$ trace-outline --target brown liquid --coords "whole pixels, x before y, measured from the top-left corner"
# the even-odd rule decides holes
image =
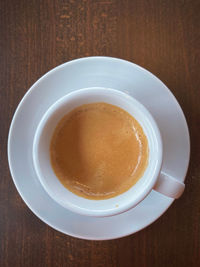
[[[122,109],[116,106],[104,103],[93,103],[80,106],[73,110],[62,118],[55,130],[51,141],[50,148],[51,163],[54,171],[59,180],[67,189],[76,194],[85,198],[92,199],[107,199],[118,195],[126,191],[136,183],[142,176],[146,168],[148,161],[148,142],[141,126],[131,115]]]

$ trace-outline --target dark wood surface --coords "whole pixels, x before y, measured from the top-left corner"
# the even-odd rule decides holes
[[[93,267],[110,266],[137,266],[141,267],[152,266],[168,266],[172,267],[181,266],[193,267],[200,266],[200,113],[200,48],[200,21],[199,17],[200,1],[193,0],[189,1],[185,0],[170,1],[160,0],[103,0],[99,1],[85,0],[80,1],[76,0],[67,1],[61,0],[28,1],[24,0],[0,0],[0,191],[0,266],[4,267],[10,266],[89,266]],[[101,55],[118,57],[132,61],[148,69],[160,78],[171,90],[178,100],[183,109],[189,126],[191,138],[191,160],[186,182],[186,189],[184,195],[172,205],[168,211],[157,221],[145,229],[131,236],[116,240],[99,242],[81,240],[64,235],[52,229],[39,220],[26,206],[17,192],[10,175],[7,160],[7,136],[10,123],[14,112],[20,100],[31,85],[42,75],[57,65],[72,59],[91,55]]]

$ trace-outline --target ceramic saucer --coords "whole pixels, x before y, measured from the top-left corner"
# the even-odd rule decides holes
[[[151,113],[159,126],[163,140],[163,150],[164,150],[162,171],[172,176],[177,180],[184,181],[188,166],[190,149],[189,136],[187,124],[183,113],[178,103],[175,98],[166,86],[157,78],[146,70],[134,64],[124,60],[107,57],[89,57],[71,61],[57,67],[46,74],[35,83],[26,94],[20,103],[16,111],[11,124],[8,141],[8,157],[11,174],[16,187],[23,200],[36,216],[55,229],[66,234],[83,239],[100,240],[112,239],[121,237],[132,234],[144,228],[156,220],[167,210],[174,200],[153,191],[136,207],[122,214],[110,217],[98,218],[83,216],[71,212],[59,205],[47,195],[40,183],[33,168],[32,151],[33,139],[37,125],[45,112],[54,102],[64,95],[74,90],[89,87],[105,87],[117,89],[127,93],[133,96],[143,104]]]

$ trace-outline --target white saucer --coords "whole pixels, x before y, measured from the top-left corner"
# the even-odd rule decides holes
[[[157,78],[146,70],[132,63],[118,59],[106,57],[90,57],[71,61],[59,66],[46,74],[35,83],[26,94],[20,103],[16,111],[11,124],[8,141],[8,152],[9,164],[13,180],[20,195],[31,210],[43,221],[55,229],[66,234],[83,239],[100,240],[112,239],[122,237],[137,232],[150,224],[160,217],[168,208],[174,200],[153,191],[138,206],[131,210],[122,214],[111,217],[99,218],[88,217],[75,214],[60,206],[49,197],[41,185],[34,171],[32,159],[32,149],[33,139],[37,125],[47,108],[64,95],[71,91],[88,87],[105,87],[117,89],[128,93],[140,101],[151,113],[154,117],[160,129],[163,140],[164,157],[162,170],[180,181],[184,181],[188,166],[190,149],[189,136],[187,124],[183,113],[175,98],[166,86]]]

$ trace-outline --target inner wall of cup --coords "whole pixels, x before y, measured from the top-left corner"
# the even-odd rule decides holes
[[[155,132],[151,122],[149,119],[140,108],[138,108],[137,103],[130,101],[129,97],[126,98],[124,94],[112,94],[103,90],[94,90],[92,91],[84,92],[84,94],[73,94],[69,96],[67,95],[51,107],[44,116],[37,132],[38,140],[35,145],[36,149],[35,156],[37,168],[37,172],[44,187],[51,197],[65,207],[75,209],[77,208],[82,211],[89,210],[95,210],[98,212],[115,209],[130,204],[135,205],[141,197],[141,194],[144,194],[145,190],[148,190],[158,166],[159,161],[158,158],[158,152],[159,146]],[[49,148],[52,135],[57,124],[62,117],[76,107],[84,104],[93,103],[96,102],[104,102],[118,106],[131,114],[141,125],[148,139],[149,151],[149,163],[143,177],[130,189],[126,192],[116,197],[104,200],[89,200],[78,196],[72,193],[62,185],[53,172],[50,162],[50,157]]]

